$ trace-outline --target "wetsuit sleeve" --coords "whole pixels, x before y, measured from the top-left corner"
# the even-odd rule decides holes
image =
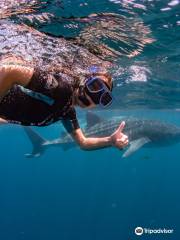
[[[65,117],[62,121],[63,126],[64,126],[67,131],[67,132],[71,134],[74,130],[76,130],[80,128],[76,115],[76,112],[74,108],[71,108],[68,112]]]

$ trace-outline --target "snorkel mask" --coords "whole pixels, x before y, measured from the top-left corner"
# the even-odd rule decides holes
[[[83,86],[80,86],[80,90],[79,99],[82,103],[88,107],[91,104],[89,100],[87,99],[86,94],[88,95],[95,104],[98,104],[104,107],[108,106],[112,103],[113,99],[111,92],[108,85],[99,77],[91,77],[87,79]]]

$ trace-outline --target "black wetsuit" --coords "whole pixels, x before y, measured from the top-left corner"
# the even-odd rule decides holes
[[[72,82],[68,79],[68,76],[61,73],[54,73],[50,74],[35,68],[33,76],[29,84],[25,88],[42,94],[54,100],[53,104],[50,105],[43,101],[34,98],[28,95],[22,91],[21,86],[15,84],[12,89],[0,100],[0,117],[4,118],[9,122],[23,125],[46,126],[59,120],[62,120],[63,123],[68,132],[72,132],[72,130],[78,129],[79,125],[76,117],[76,113],[74,108],[72,105],[72,98],[74,89]]]

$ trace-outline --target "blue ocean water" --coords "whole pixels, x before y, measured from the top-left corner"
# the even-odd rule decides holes
[[[0,199],[0,239],[5,240],[50,240],[81,240],[158,239],[167,239],[178,240],[180,236],[179,226],[180,206],[180,190],[178,186],[180,178],[179,172],[180,168],[180,143],[175,144],[164,147],[142,148],[127,158],[122,158],[122,151],[112,148],[89,152],[83,151],[78,148],[64,151],[59,147],[51,147],[39,158],[27,158],[23,155],[31,152],[32,146],[23,129],[17,126],[1,126],[0,131],[1,135],[0,188],[1,192]],[[180,79],[179,60],[180,49],[179,40],[180,32],[179,28],[180,22],[179,12],[180,6],[178,0],[168,1],[155,1],[99,0],[95,5],[93,1],[76,0],[72,1],[64,0],[64,9],[57,9],[57,6],[51,7],[57,14],[76,15],[80,16],[96,12],[112,12],[135,16],[141,19],[151,29],[151,33],[155,41],[143,49],[140,54],[130,59],[123,57],[119,59],[118,66],[114,71],[115,84],[114,95],[116,100],[112,107],[107,110],[98,109],[97,113],[108,119],[114,116],[130,116],[149,119],[157,119],[180,127]],[[34,128],[37,132],[47,139],[53,139],[60,136],[63,127],[58,123],[45,128]],[[155,229],[174,229],[173,234],[143,234],[143,236],[136,236],[134,231],[137,226],[144,228]],[[83,125],[85,123],[85,113],[81,110],[77,111]],[[49,26],[52,31],[58,31],[59,27]],[[69,27],[62,30],[68,35]]]

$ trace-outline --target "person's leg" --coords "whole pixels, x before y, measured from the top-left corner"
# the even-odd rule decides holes
[[[14,84],[18,84],[24,86],[28,84],[33,76],[34,70],[32,67],[25,67],[25,66],[2,64],[4,65],[0,66],[0,98],[4,96],[13,86]]]

